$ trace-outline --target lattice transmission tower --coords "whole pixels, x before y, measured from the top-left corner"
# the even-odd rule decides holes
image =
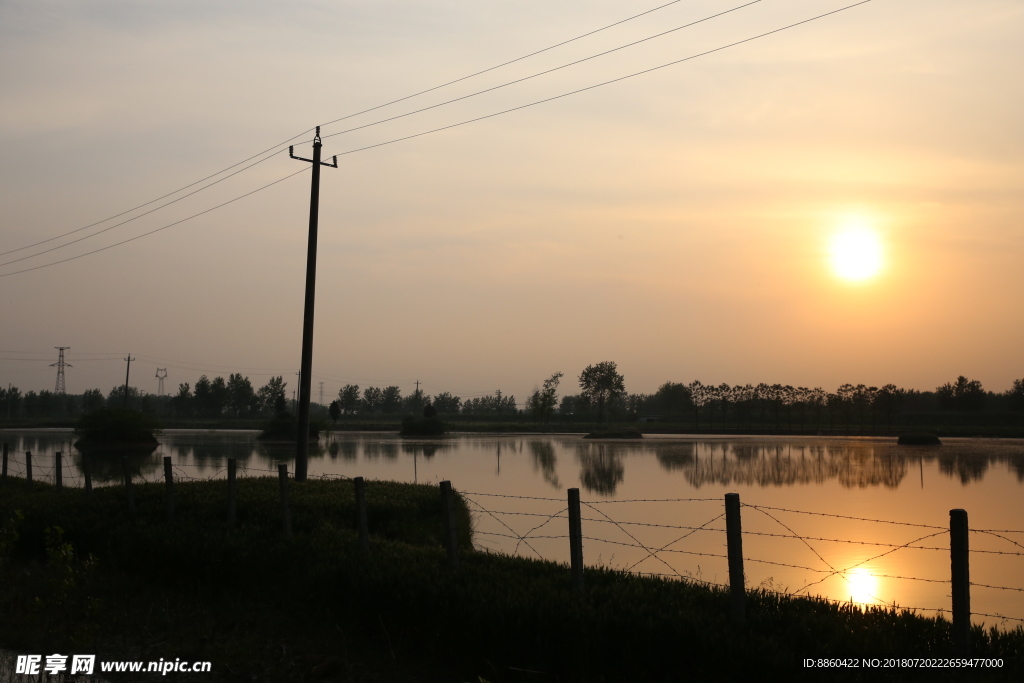
[[[158,380],[158,396],[160,397],[164,396],[164,380],[167,376],[167,368],[157,368],[156,373],[156,377]]]
[[[50,367],[57,367],[57,375],[55,387],[55,394],[66,394],[65,377],[65,367],[74,367],[64,361],[64,351],[70,349],[70,347],[53,347],[59,350],[59,357],[57,363],[51,364]]]

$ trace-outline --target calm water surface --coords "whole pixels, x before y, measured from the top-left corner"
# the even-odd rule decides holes
[[[584,501],[585,564],[727,583],[723,495],[729,491],[741,494],[746,577],[749,586],[820,595],[839,600],[949,610],[949,509],[965,508],[973,531],[971,538],[972,609],[977,623],[1017,626],[1024,620],[1024,592],[983,586],[1024,589],[1024,440],[947,439],[942,447],[897,447],[892,439],[867,438],[650,436],[641,441],[593,441],[570,435],[461,435],[437,440],[407,439],[388,433],[338,433],[324,438],[311,454],[309,474],[434,483],[447,479],[471,500],[477,549],[567,562],[566,488],[579,487]],[[244,475],[273,475],[279,462],[291,462],[293,446],[259,443],[255,432],[167,430],[155,452],[130,458],[137,476],[154,482],[162,476],[162,458],[170,455],[180,478],[223,478],[227,458],[237,458]],[[35,479],[52,479],[54,453],[63,453],[66,483],[80,482],[79,459],[70,430],[0,431],[0,438],[11,445],[11,473],[23,473],[24,451],[32,451]],[[93,464],[96,484],[118,482],[121,466]]]

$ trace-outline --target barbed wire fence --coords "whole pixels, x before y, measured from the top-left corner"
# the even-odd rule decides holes
[[[581,501],[578,489],[569,489],[567,498],[524,496],[484,492],[458,491],[472,515],[475,544],[485,551],[557,561],[564,553],[541,552],[545,544],[569,540],[570,569],[578,591],[583,589],[583,541],[629,549],[639,555],[620,570],[637,575],[690,582],[733,593],[734,615],[743,616],[747,591],[743,565],[750,564],[799,570],[815,576],[795,591],[779,590],[763,583],[753,591],[788,598],[811,598],[810,590],[835,577],[851,582],[851,573],[870,578],[951,585],[952,607],[899,607],[877,602],[895,609],[951,614],[961,650],[968,647],[970,615],[1024,624],[1024,617],[970,611],[970,588],[1024,594],[1024,588],[967,580],[968,555],[1024,557],[1024,529],[968,529],[965,510],[950,510],[951,526],[943,526],[744,503],[740,504],[738,494],[726,494],[726,510],[709,515],[703,523],[692,525],[617,519],[606,511],[622,505],[657,504],[722,504],[721,497],[599,500]],[[291,535],[287,493],[289,477],[286,464],[275,470],[243,465],[230,458],[227,466],[210,471],[206,465],[173,464],[169,456],[163,458],[163,475],[132,470],[127,457],[122,459],[122,477],[106,477],[102,484],[125,486],[132,506],[131,484],[163,482],[167,486],[168,516],[173,519],[173,484],[227,479],[233,507],[235,477],[276,476],[280,479],[285,533]],[[87,457],[82,457],[78,466],[62,451],[47,459],[33,457],[30,451],[4,449],[2,476],[48,483],[55,486],[92,489]],[[780,519],[783,515],[828,518],[889,526],[924,532],[902,543],[797,533],[791,520]],[[951,552],[952,578],[935,578],[868,572],[862,567],[900,551]],[[805,546],[822,566],[814,566],[743,554],[742,539],[789,539]],[[683,556],[728,561],[728,583],[703,579],[700,572],[679,569],[672,560]],[[819,549],[820,544],[872,547],[882,551],[852,563],[830,562]],[[457,565],[457,536],[451,496],[455,495],[449,482],[442,482],[442,497],[447,497],[445,542],[452,562]],[[366,535],[365,496],[357,495],[364,479],[338,474],[310,474],[310,478],[331,481],[355,480],[361,539]],[[707,534],[726,535],[726,553],[678,546],[688,540],[708,538]],[[776,531],[741,530],[739,511],[744,509],[780,528]],[[970,535],[997,540],[1012,549],[967,548]],[[642,539],[651,529],[671,537],[669,542]],[[949,533],[950,545],[920,544]],[[649,560],[658,563],[659,571],[643,571],[637,568]],[[733,520],[728,513],[729,496],[735,496],[737,511]],[[482,519],[493,523],[492,530],[478,528]],[[502,505],[526,505],[529,509],[502,509]],[[508,549],[495,548],[491,540],[505,542]],[[962,529],[954,522],[962,517]],[[962,564],[959,578],[955,568]]]

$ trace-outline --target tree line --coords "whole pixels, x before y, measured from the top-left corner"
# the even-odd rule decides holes
[[[1024,379],[1014,380],[1012,388],[1003,393],[987,392],[979,381],[961,376],[930,391],[898,388],[895,384],[876,386],[843,384],[834,391],[777,384],[742,385],[665,382],[653,394],[627,393],[624,378],[613,361],[588,365],[577,378],[579,391],[558,396],[563,372],[553,373],[521,403],[499,390],[490,395],[464,399],[447,391],[430,396],[418,388],[405,397],[398,386],[360,388],[354,384],[345,384],[326,408],[334,419],[421,413],[428,404],[439,416],[570,422],[638,421],[687,423],[699,428],[729,425],[781,429],[862,425],[891,426],[897,417],[912,414],[957,413],[962,415],[1024,412]],[[226,378],[201,376],[194,384],[181,383],[176,394],[158,397],[128,386],[127,406],[136,410],[183,418],[266,418],[290,409],[284,376],[272,377],[258,389],[240,372]],[[120,408],[125,404],[125,386],[118,385],[105,394],[96,388],[77,395],[30,391],[24,394],[16,387],[0,388],[0,419],[74,416],[103,407]]]

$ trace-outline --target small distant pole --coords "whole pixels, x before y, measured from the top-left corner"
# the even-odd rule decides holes
[[[127,363],[126,368],[126,378],[124,388],[124,394],[123,409],[127,411],[128,393],[128,387],[130,368],[130,363],[135,359],[131,357],[129,352],[127,357],[124,359]]]
[[[30,451],[26,451],[26,477],[28,482],[32,482],[32,456]]]
[[[292,537],[292,527],[290,510],[289,491],[289,486],[287,466],[285,463],[280,463],[278,467],[283,518],[283,532],[286,537]]]
[[[228,489],[228,511],[227,522],[229,527],[234,527],[236,516],[236,501],[237,495],[236,480],[237,460],[231,457],[228,461],[227,477]]]
[[[457,568],[459,564],[457,530],[453,489],[450,481],[446,480],[440,483],[444,521],[444,539],[450,568]]]
[[[574,591],[581,594],[583,590],[583,578],[584,574],[580,494],[578,488],[569,488],[568,493],[568,502],[569,524],[571,581]]]
[[[5,441],[2,446],[2,473],[0,475],[3,479],[7,479],[8,469],[8,456],[9,444]]]
[[[360,548],[367,551],[369,547],[368,534],[368,526],[365,491],[365,482],[363,477],[359,476],[354,478],[356,509],[356,518]]]
[[[957,655],[961,657],[968,657],[971,651],[970,616],[969,548],[968,544],[969,528],[967,511],[962,509],[952,509],[950,513],[950,534],[953,629],[954,648]]]
[[[89,466],[89,456],[86,452],[82,452],[82,469],[84,481],[84,489],[87,494],[92,492],[91,472]]]
[[[135,509],[135,500],[131,473],[129,467],[127,456],[122,456],[122,461],[123,477],[126,494],[128,510],[131,515],[134,515]]]
[[[62,452],[56,452],[55,455],[54,483],[56,490],[62,490]]]
[[[740,502],[739,493],[727,493],[725,497],[727,535],[727,552],[732,604],[732,615],[735,623],[743,623],[745,619],[745,586],[742,547]]]
[[[166,513],[168,521],[174,521],[174,502],[173,479],[171,456],[165,456],[163,459],[165,486]]]

